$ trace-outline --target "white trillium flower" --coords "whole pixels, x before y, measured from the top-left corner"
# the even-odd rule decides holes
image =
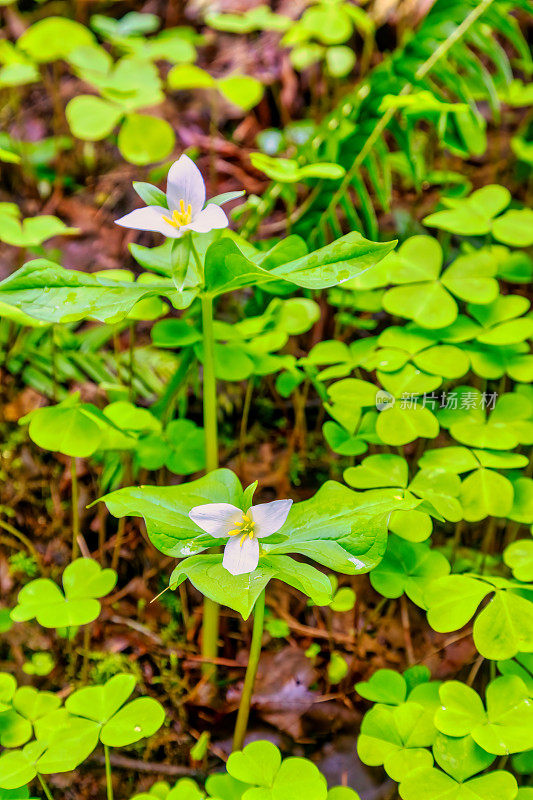
[[[210,203],[204,208],[206,196],[205,182],[199,169],[187,155],[183,154],[171,167],[168,174],[166,194],[168,209],[161,206],[150,205],[133,211],[117,220],[116,225],[139,230],[159,232],[170,238],[179,238],[187,231],[206,233],[214,229],[221,229],[227,227],[229,223],[226,214],[218,204]]]
[[[293,501],[288,499],[252,506],[246,513],[229,503],[211,503],[194,507],[189,513],[189,517],[204,531],[215,538],[229,538],[224,550],[223,565],[231,574],[238,575],[252,572],[256,569],[259,559],[259,539],[270,536],[278,531],[286,520]]]

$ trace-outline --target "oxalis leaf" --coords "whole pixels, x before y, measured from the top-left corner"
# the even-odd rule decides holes
[[[475,620],[473,629],[474,643],[481,654],[490,659],[504,659],[511,658],[519,652],[531,652],[533,648],[533,603],[520,593],[521,585],[504,579],[485,580],[482,576],[458,575],[450,575],[439,578],[427,587],[425,594],[425,601],[428,608],[428,620],[432,628],[440,632],[447,632],[461,629],[476,612],[483,599],[490,594],[494,595],[490,601],[480,612]]]
[[[407,776],[400,786],[400,795],[403,800],[514,800],[518,787],[515,779],[510,773],[503,771],[494,771],[482,776],[460,783],[436,768],[418,770]]]
[[[520,752],[533,748],[533,705],[531,696],[525,683],[516,675],[508,675],[496,678],[488,686],[486,692],[486,711],[478,694],[470,687],[457,681],[449,681],[441,685],[439,692],[442,706],[435,714],[435,726],[444,734],[455,737],[471,735],[474,741],[484,750],[493,755],[505,755],[511,753]]]
[[[162,726],[165,715],[164,709],[159,702],[150,697],[141,697],[126,703],[134,689],[136,681],[134,676],[120,673],[108,680],[103,686],[85,687],[73,693],[66,701],[65,708],[72,715],[92,721],[101,741],[108,746],[119,747],[130,745],[145,737],[150,736]]]
[[[433,712],[416,702],[406,702],[394,708],[378,704],[371,709],[364,717],[357,745],[358,754],[363,763],[372,766],[383,765],[388,774],[396,780],[399,780],[415,766],[431,766],[433,762],[431,753],[424,749],[432,744],[437,733],[432,720]]]
[[[279,749],[268,741],[251,742],[240,752],[232,753],[228,759],[227,768],[229,775],[243,784],[259,788],[249,789],[242,795],[243,798],[269,800],[292,800],[296,797],[304,797],[308,800],[326,800],[328,793],[326,780],[313,763],[303,758],[287,758],[282,761]]]
[[[92,559],[80,558],[68,565],[63,574],[63,592],[54,582],[46,578],[36,579],[25,585],[18,595],[18,603],[11,613],[12,619],[17,622],[25,621],[35,618],[44,627],[56,628],[88,624],[98,617],[101,607],[98,599],[106,595],[114,588],[117,578],[116,571],[109,569],[102,569],[98,563]]]
[[[24,686],[17,689],[12,696],[9,703],[2,703],[2,713],[0,713],[0,744],[5,747],[18,747],[26,743],[32,737],[33,724],[39,719],[57,709],[61,704],[61,699],[51,692],[41,692],[32,687]],[[0,672],[0,688],[4,682],[4,690],[6,679],[13,677]],[[3,698],[7,699],[5,693]]]

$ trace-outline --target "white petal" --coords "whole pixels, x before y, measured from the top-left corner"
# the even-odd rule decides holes
[[[229,571],[232,575],[238,575],[252,572],[256,569],[259,559],[259,544],[256,538],[249,539],[248,537],[241,543],[241,537],[235,535],[227,543],[224,550],[223,562],[223,567]]]
[[[170,211],[180,210],[180,200],[184,201],[185,209],[190,202],[193,219],[200,212],[204,205],[206,196],[205,184],[201,172],[195,164],[187,155],[183,154],[170,168],[167,181],[167,200]]]
[[[205,209],[195,215],[190,223],[182,228],[185,229],[190,229],[196,232],[202,233],[206,233],[211,230],[224,228],[228,226],[229,221],[225,213],[221,207],[215,204],[208,204]]]
[[[115,221],[117,225],[138,230],[159,232],[168,237],[175,238],[179,238],[182,234],[179,230],[163,220],[163,216],[170,216],[170,212],[165,208],[157,206],[147,206],[135,210]]]
[[[242,510],[230,504],[224,503],[208,503],[210,504],[201,505],[194,507],[189,513],[189,517],[201,528],[213,537],[220,538],[228,536],[229,532],[235,528],[235,522],[242,520]]]
[[[284,500],[279,500],[264,504],[255,505],[250,508],[248,513],[254,521],[256,526],[254,532],[258,538],[266,537],[276,532],[282,527],[286,520],[290,510],[293,501],[289,498]]]

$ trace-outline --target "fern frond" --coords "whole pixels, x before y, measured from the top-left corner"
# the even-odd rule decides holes
[[[356,228],[370,236],[377,235],[376,205],[388,211],[392,195],[390,154],[401,150],[412,167],[414,187],[420,189],[420,162],[432,170],[429,153],[413,152],[416,126],[422,121],[432,127],[439,146],[463,157],[482,154],[486,146],[485,121],[479,109],[480,103],[487,103],[496,121],[500,112],[499,89],[509,84],[513,75],[509,57],[498,40],[506,40],[523,61],[531,63],[531,54],[517,22],[510,14],[513,8],[528,9],[526,0],[480,0],[438,0],[417,30],[410,32],[406,42],[371,71],[365,80],[344,98],[338,106],[323,122],[311,143],[301,149],[300,158],[310,162],[336,159],[347,171],[341,181],[327,181],[309,202],[305,197],[301,206],[292,216],[293,231],[305,237],[315,246],[321,245],[339,231]],[[418,114],[384,103],[385,99],[413,97],[422,92],[430,93],[434,100],[430,110]]]

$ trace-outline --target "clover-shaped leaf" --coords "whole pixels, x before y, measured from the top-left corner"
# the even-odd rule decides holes
[[[462,737],[448,736],[439,732],[436,737],[432,749],[433,755],[436,762],[445,772],[457,781],[462,782],[488,767],[494,761],[495,756],[487,752],[477,744],[469,734]]]
[[[376,424],[376,430],[382,441],[390,445],[399,446],[409,443],[420,437],[427,438],[433,438],[437,436],[439,431],[439,425],[437,419],[429,408],[420,406],[408,399],[404,406],[398,402],[392,406],[381,411]]]
[[[64,17],[54,16],[49,16],[28,27],[17,41],[17,46],[38,62],[45,63],[65,58],[77,47],[93,45],[95,41],[94,36],[88,28],[78,22]]]
[[[511,543],[505,550],[503,556],[504,561],[512,571],[515,578],[521,581],[533,581],[533,540],[531,539],[524,539]]]
[[[0,756],[0,788],[15,789],[25,785],[39,774],[47,774],[72,771],[90,755],[98,741],[98,732],[94,730],[94,724],[86,720],[70,717],[64,709],[58,709],[35,721],[36,741],[29,742],[20,750],[9,751]]]
[[[29,422],[29,434],[31,439],[42,448],[75,457],[85,457],[91,455],[98,449],[103,438],[102,426],[93,410],[97,411],[93,405],[78,403],[74,394],[68,398],[66,402],[52,406],[37,409],[21,419],[21,423]]]
[[[151,787],[149,791],[134,795],[130,800],[203,800],[205,793],[201,790],[193,779],[189,778],[181,778],[171,787],[169,783],[165,781],[158,781]],[[219,799],[222,800],[222,794]]]
[[[159,469],[164,465],[174,473],[185,475],[200,471],[205,466],[205,437],[203,429],[196,426],[193,421],[185,419],[177,419],[170,422],[163,433],[153,433],[139,439],[135,449],[135,457],[140,466],[149,469]]]
[[[529,316],[524,316],[530,307],[529,299],[520,295],[499,295],[490,303],[483,305],[478,305],[475,300],[468,305],[468,311],[476,321],[483,327],[476,335],[476,340],[482,344],[499,346],[517,344],[531,337],[533,330],[533,318]]]
[[[517,792],[517,785],[516,780],[509,772],[501,771],[493,771],[485,775],[463,782],[458,782],[448,775],[434,767],[430,769],[422,769],[407,775],[400,785],[400,794],[403,800],[439,800],[444,797],[448,800],[514,800]]]
[[[533,424],[530,420],[533,414],[533,409],[529,401],[516,393],[508,393],[500,396],[496,402],[495,406],[486,419],[483,407],[483,399],[481,393],[461,387],[464,398],[468,394],[475,400],[475,404],[469,409],[458,409],[455,413],[450,411],[445,423],[440,416],[440,423],[448,427],[453,437],[460,442],[478,448],[488,448],[498,450],[505,450],[514,448],[521,442],[533,441]]]
[[[477,521],[489,516],[507,516],[512,510],[514,494],[513,483],[506,476],[494,470],[519,468],[527,465],[527,458],[521,454],[490,450],[470,450],[465,447],[452,446],[439,449],[426,451],[422,456],[419,463],[425,469],[434,469],[447,471],[459,474],[468,472],[470,473],[463,481],[458,499],[463,510],[463,518],[468,521]]]
[[[344,476],[348,483],[356,489],[368,489],[386,487],[393,487],[406,488],[408,483],[408,465],[406,460],[400,456],[392,454],[378,454],[369,456],[358,466],[347,469]]]
[[[457,499],[461,484],[459,479],[444,470],[420,470],[408,486],[408,492],[428,501],[434,509],[446,519],[456,522],[462,518],[462,509]],[[366,457],[358,467],[351,467],[345,470],[344,477],[347,483],[355,488],[359,489],[391,486],[406,490],[408,482],[408,464],[402,457],[391,454],[377,454]],[[393,513],[391,528],[395,533],[395,526],[400,524],[402,528],[409,523],[402,518],[407,515],[410,522],[414,522],[421,511],[397,511]],[[419,541],[406,534],[403,538]],[[420,524],[424,525],[423,520],[419,519]]]
[[[227,768],[230,776],[239,782],[261,788],[247,790],[242,797],[251,799],[260,797],[266,800],[291,800],[296,792],[303,793],[311,800],[325,800],[328,794],[326,781],[314,764],[304,758],[289,758],[282,761],[279,749],[269,742],[259,741],[248,745],[240,752],[232,753],[228,761]]]
[[[5,710],[0,715],[0,743],[5,747],[18,747],[28,742],[31,737],[34,723],[39,719],[56,710],[61,704],[60,697],[50,692],[39,691],[32,687],[26,686],[16,689],[11,699],[11,704],[6,706]]]
[[[56,628],[83,625],[91,622],[98,617],[101,607],[98,599],[106,595],[114,588],[117,578],[116,571],[109,569],[102,569],[98,563],[92,559],[80,558],[68,565],[63,574],[63,591],[50,579],[39,578],[25,585],[18,595],[18,603],[11,613],[12,619],[17,622],[25,621],[34,618],[44,627]]]
[[[407,697],[407,684],[405,678],[399,673],[390,669],[380,669],[371,675],[368,681],[358,683],[355,687],[357,692],[366,699],[377,703],[396,706],[404,703]]]
[[[511,209],[501,216],[494,220],[492,227],[492,233],[495,239],[508,245],[515,247],[530,247],[533,243],[533,210],[524,208],[522,209]]]
[[[517,675],[525,684],[530,695],[533,695],[533,653],[521,653],[514,657],[516,658],[499,661],[497,666],[500,673],[504,675]]]
[[[372,586],[381,594],[386,597],[395,598],[399,597],[405,592],[412,601],[423,608],[425,607],[424,595],[427,587],[436,579],[448,574],[450,570],[450,565],[446,558],[439,552],[431,549],[424,543],[412,543],[394,535],[390,535],[386,552],[382,560],[371,572],[370,579]]]
[[[533,748],[533,704],[526,686],[519,677],[510,675],[497,678],[490,683],[486,692],[487,711],[477,693],[470,687],[457,681],[446,682],[439,688],[442,707],[435,713],[435,725],[443,733],[449,736],[466,736],[470,734],[475,742],[485,751],[494,755],[500,755],[527,750]]]
[[[458,307],[454,296],[477,303],[489,303],[497,297],[498,285],[494,278],[497,268],[496,260],[485,253],[479,254],[475,253],[461,256],[442,273],[443,253],[438,241],[428,236],[414,236],[403,243],[398,252],[387,257],[388,274],[392,283],[400,284],[388,290],[383,297],[383,306],[391,314],[412,319],[422,328],[435,329],[451,325],[458,317]]]
[[[474,641],[479,652],[487,658],[494,659],[502,659],[511,658],[519,652],[530,652],[533,648],[533,631],[532,614],[533,604],[528,599],[517,592],[520,585],[501,579],[489,582],[478,577],[466,575],[450,575],[439,578],[426,588],[425,600],[428,611],[428,621],[435,630],[442,632],[460,629],[471,619],[485,597],[494,594],[491,600],[479,613],[474,623],[473,631]]]
[[[443,202],[448,208],[425,217],[423,221],[425,225],[441,229],[460,235],[485,235],[491,231],[493,218],[507,207],[511,199],[510,191],[506,188],[496,185],[490,185],[475,191],[466,199],[443,198]]]
[[[383,765],[388,774],[398,780],[412,769],[414,759],[418,766],[432,766],[433,760],[430,751],[423,749],[432,745],[437,732],[432,721],[432,712],[428,712],[422,705],[414,702],[406,702],[394,708],[377,704],[365,715],[361,727],[361,731],[357,744],[357,752],[363,763],[372,766]]]
[[[267,787],[272,785],[275,777],[279,770],[282,760],[280,750],[273,744],[266,741],[258,741],[248,744],[243,750],[231,754],[227,764],[228,771],[231,776],[244,783]]]
[[[102,743],[114,747],[123,747],[134,743],[155,733],[163,723],[165,715],[164,709],[159,702],[149,697],[142,697],[126,703],[134,689],[136,681],[132,675],[120,674],[111,678],[102,686],[85,687],[73,693],[66,701],[65,708],[71,715],[92,721]]]

